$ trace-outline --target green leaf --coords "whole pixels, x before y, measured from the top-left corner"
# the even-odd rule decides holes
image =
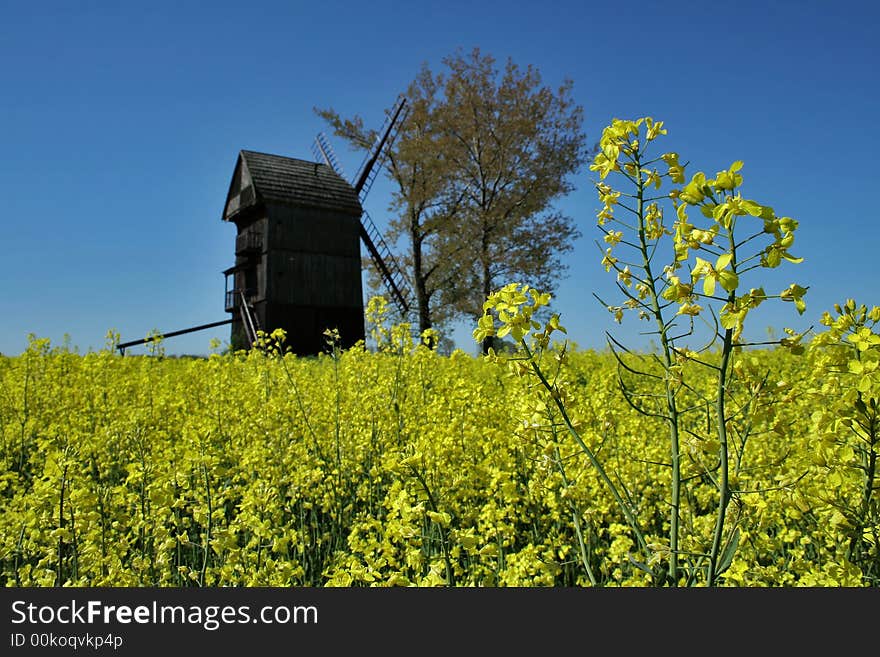
[[[630,562],[638,568],[653,576],[654,574],[653,570],[646,564],[633,558],[632,555],[628,555]]]
[[[716,277],[710,274],[705,276],[703,286],[703,291],[706,296],[713,296],[714,294],[716,282]]]
[[[688,217],[687,216],[687,207],[686,203],[681,203],[676,209],[677,216],[681,222],[686,222]]]
[[[725,269],[732,260],[732,254],[728,253],[725,253],[718,257],[714,268],[718,271]]]
[[[719,321],[722,327],[726,329],[730,329],[735,328],[740,317],[740,313],[732,313],[728,311],[722,311],[719,317]]]
[[[738,275],[730,271],[722,271],[718,273],[718,282],[726,291],[730,292],[736,289],[738,285]]]
[[[749,213],[750,215],[760,217],[764,212],[764,207],[754,201],[750,200],[743,200],[741,203],[741,207]]]
[[[736,527],[718,563],[717,573],[720,574],[727,570],[730,566],[738,546],[740,535],[740,529]]]

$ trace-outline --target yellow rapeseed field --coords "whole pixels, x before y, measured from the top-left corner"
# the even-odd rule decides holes
[[[112,348],[82,355],[34,338],[25,354],[0,359],[0,561],[4,586],[570,586],[595,585],[640,587],[651,583],[624,517],[595,471],[529,380],[517,375],[507,357],[475,358],[458,350],[447,357],[406,339],[404,330],[376,349],[331,350],[315,359],[258,350],[199,359],[117,355]],[[731,395],[743,403],[733,430],[731,517],[738,531],[736,551],[719,584],[738,586],[877,586],[877,525],[858,521],[876,515],[876,495],[862,508],[867,458],[875,458],[876,417],[877,381],[837,367],[827,351],[772,349],[742,353]],[[569,350],[555,375],[566,382],[566,405],[580,433],[624,492],[648,539],[655,564],[668,559],[668,496],[667,433],[662,421],[633,409],[618,392],[620,368],[611,353]],[[699,555],[708,549],[714,515],[713,452],[700,432],[707,413],[697,409],[686,417],[693,432],[684,437],[681,556],[687,567],[680,583],[700,584]],[[870,409],[847,392],[861,385]]]

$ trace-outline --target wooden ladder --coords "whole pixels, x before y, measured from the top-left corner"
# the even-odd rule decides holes
[[[245,334],[248,341],[248,347],[252,349],[257,342],[258,336],[258,332],[261,330],[258,318],[253,309],[248,302],[243,291],[239,289],[238,293],[240,298],[239,310],[245,330]]]

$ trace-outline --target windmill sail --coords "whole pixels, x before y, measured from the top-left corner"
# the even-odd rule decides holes
[[[373,262],[401,315],[404,319],[410,311],[412,294],[405,275],[390,249],[369,214],[364,210],[361,216],[360,234]],[[383,162],[387,152],[397,135],[408,112],[405,96],[400,95],[377,136],[375,143],[364,159],[352,183],[360,201],[363,202]],[[322,160],[342,176],[345,177],[341,167],[328,141],[323,133],[319,133],[313,144],[313,152],[317,160]]]
[[[404,274],[386,243],[368,213],[364,210],[361,219],[361,236],[384,282],[400,312],[401,316],[405,318],[409,312],[412,293]]]
[[[381,168],[388,148],[390,148],[400,129],[409,111],[406,105],[406,97],[400,94],[392,110],[387,114],[385,122],[377,135],[377,139],[371,150],[365,157],[354,179],[353,185],[362,203],[368,193],[373,181]]]
[[[335,155],[325,135],[320,131],[316,137],[312,147],[313,152],[317,160],[322,160],[341,176],[345,178],[341,165]]]

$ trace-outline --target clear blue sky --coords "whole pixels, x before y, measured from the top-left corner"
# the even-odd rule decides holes
[[[852,297],[870,305],[879,303],[877,188],[880,3],[847,1],[717,2],[352,2],[42,2],[0,2],[0,218],[3,228],[4,266],[0,267],[0,353],[20,354],[30,332],[59,344],[65,333],[80,351],[102,348],[108,328],[119,331],[124,341],[224,319],[222,270],[232,265],[235,228],[219,219],[238,150],[249,149],[309,159],[314,135],[325,127],[312,109],[331,106],[346,117],[356,113],[378,128],[387,109],[424,63],[439,71],[443,56],[477,47],[500,60],[536,66],[550,86],[571,77],[590,141],[614,117],[652,116],[667,126],[666,148],[711,175],[738,159],[744,161],[745,194],[801,221],[794,252],[806,258],[802,265],[782,268],[772,276],[779,290],[794,281],[809,286],[806,315],[798,318],[791,304],[776,304],[753,319],[753,338],[765,338],[765,326],[806,328],[834,303]],[[570,268],[554,303],[573,339],[583,347],[603,347],[606,328],[637,341],[635,321],[619,330],[590,293],[613,297],[612,279],[599,264],[592,173],[586,169],[574,179],[578,189],[558,205],[578,222],[583,235],[568,258]],[[211,337],[228,340],[228,327],[168,339],[168,353],[207,353]],[[378,180],[365,204],[380,227],[386,220],[387,190]],[[333,141],[346,170],[353,173],[362,158]],[[473,352],[468,329],[454,333],[460,347]]]

